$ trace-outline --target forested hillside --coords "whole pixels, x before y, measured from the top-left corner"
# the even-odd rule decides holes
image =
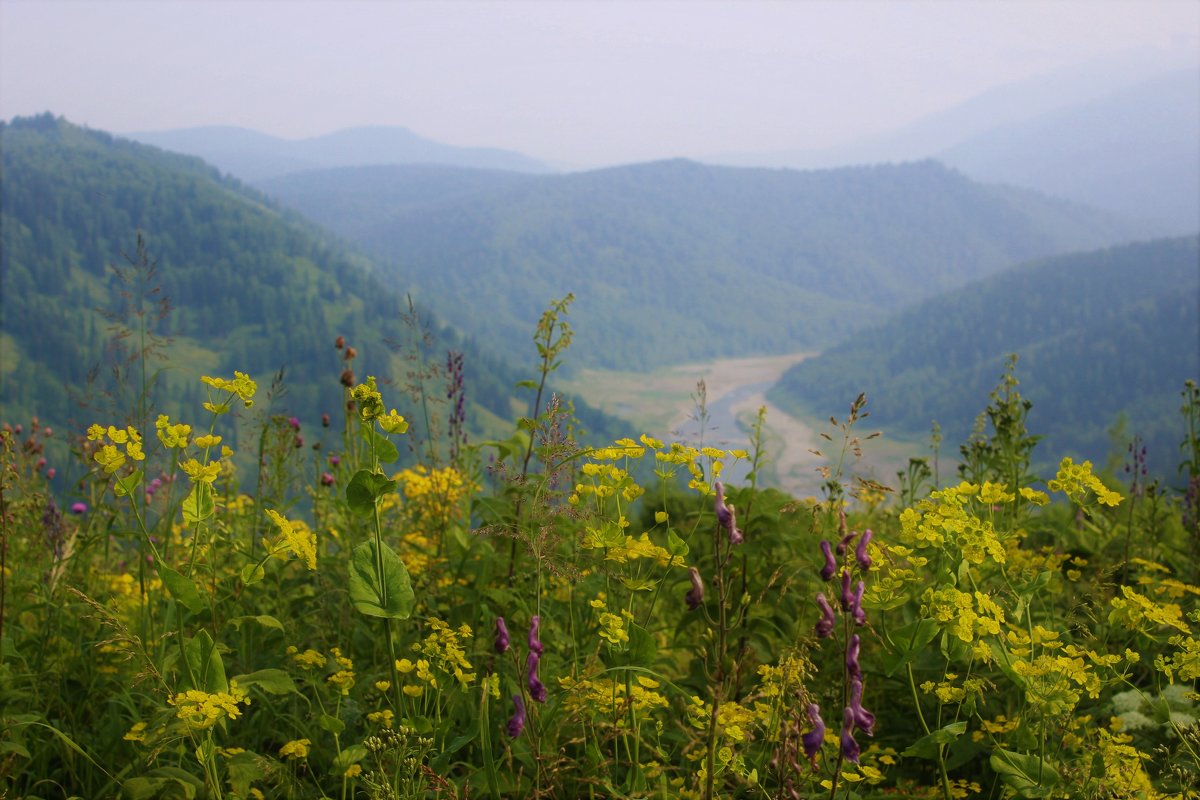
[[[1026,259],[1132,239],[1138,229],[1108,214],[1020,190],[976,184],[934,162],[808,172],[712,167],[672,160],[568,175],[479,180],[477,190],[469,191],[459,172],[436,173],[397,168],[387,174],[398,185],[420,184],[429,200],[418,205],[411,191],[389,188],[360,171],[328,171],[266,185],[276,197],[345,235],[398,275],[405,275],[457,325],[512,348],[523,341],[540,311],[540,298],[576,293],[577,360],[587,365],[638,369],[708,357],[788,352],[827,345],[902,306]]]
[[[891,431],[927,434],[934,419],[941,425],[946,443],[964,442],[1003,372],[1007,353],[1017,352],[1021,395],[1033,403],[1029,424],[1032,432],[1046,435],[1043,453],[1084,456],[1102,463],[1110,446],[1107,430],[1124,414],[1127,434],[1142,437],[1159,474],[1171,474],[1177,461],[1181,426],[1177,411],[1183,382],[1200,376],[1200,252],[1196,237],[1160,240],[1071,255],[1026,264],[918,304],[791,369],[770,394],[783,407],[826,416],[837,413],[860,392],[867,392],[874,424]]]
[[[2,258],[3,333],[0,344],[4,416],[13,421],[37,412],[44,420],[89,422],[91,414],[77,410],[75,400],[89,393],[97,403],[103,390],[123,393],[122,402],[137,395],[141,377],[113,385],[109,369],[115,358],[106,348],[122,327],[134,333],[122,341],[128,351],[141,348],[139,307],[149,333],[173,339],[165,348],[167,359],[150,359],[151,370],[170,364],[162,379],[170,403],[195,407],[204,397],[198,374],[250,373],[265,385],[279,368],[286,368],[287,396],[276,409],[313,421],[325,412],[340,412],[342,361],[332,345],[340,335],[361,354],[352,367],[359,379],[371,374],[403,381],[421,334],[402,319],[409,312],[401,280],[392,274],[386,287],[373,273],[367,260],[339,247],[292,212],[283,212],[194,158],[170,154],[44,115],[0,125],[0,150],[3,154]],[[420,347],[425,359],[442,364],[448,349],[466,350],[468,398],[507,420],[513,419],[514,370],[435,320],[427,308],[417,308],[434,338]],[[136,261],[139,231],[157,271],[151,276],[127,263],[125,255]],[[523,348],[513,354],[531,366],[536,357],[528,328]],[[159,321],[160,299],[169,298],[170,312]],[[118,266],[133,282],[123,281],[109,265]],[[116,324],[98,310],[118,312]],[[86,390],[90,373],[99,381]]]

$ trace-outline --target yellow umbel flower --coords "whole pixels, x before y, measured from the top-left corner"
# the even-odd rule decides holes
[[[242,399],[246,408],[253,406],[253,398],[257,389],[257,384],[244,373],[235,371],[233,380],[204,376],[200,377],[202,382],[221,391],[228,391],[232,394]]]
[[[311,741],[305,737],[304,739],[292,740],[288,742],[280,748],[279,753],[281,757],[291,759],[302,759],[307,758],[311,747]]]
[[[304,561],[309,570],[315,570],[317,562],[316,539],[315,534],[302,522],[291,522],[273,509],[267,509],[267,514],[279,528],[289,550],[296,556]]]
[[[238,704],[249,704],[250,700],[246,693],[235,682],[231,681],[227,692],[211,693],[195,689],[174,694],[168,700],[169,704],[176,707],[176,716],[194,731],[210,728],[223,718],[236,719],[242,714]]]

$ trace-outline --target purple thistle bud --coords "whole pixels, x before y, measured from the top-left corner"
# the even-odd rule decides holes
[[[851,636],[850,641],[847,647],[846,660],[846,667],[848,675],[852,678],[862,678],[862,673],[859,661],[859,657],[861,645],[861,641],[858,633]]]
[[[826,727],[819,713],[820,709],[817,704],[811,703],[807,707],[807,716],[813,727],[809,732],[801,735],[804,752],[815,770],[816,764],[816,758],[824,742]]]
[[[544,648],[539,638],[540,616],[536,615],[532,617],[528,637],[528,646],[531,651],[540,655],[544,652]]]
[[[76,502],[71,505],[70,510],[72,514],[79,515],[87,513],[88,507],[86,503],[82,502]]]
[[[858,532],[852,531],[844,534],[836,547],[837,553],[840,556],[844,556],[846,553],[850,545],[858,535]]]
[[[687,603],[689,610],[695,610],[703,604],[704,598],[704,585],[699,573],[695,567],[689,567],[689,576],[691,583],[691,589],[685,594],[685,602]]]
[[[816,597],[816,601],[823,615],[816,625],[815,632],[818,638],[829,638],[833,633],[836,622],[834,611],[823,593],[818,593]]]
[[[526,719],[525,707],[522,698],[520,694],[514,694],[513,699],[515,707],[515,712],[511,718],[507,721],[507,732],[510,737],[516,739],[521,733],[525,725]]]
[[[540,703],[544,703],[547,698],[547,690],[538,677],[537,672],[540,660],[540,654],[536,652],[530,652],[527,657],[528,686],[532,699]]]
[[[847,710],[851,712],[855,726],[869,736],[873,736],[873,729],[876,719],[874,715],[862,707],[863,682],[861,677],[855,677],[851,680],[850,703]]]
[[[329,457],[329,462],[332,467],[337,468],[340,464],[340,459],[336,454]]]
[[[866,624],[866,616],[865,612],[862,608],[862,601],[865,588],[865,583],[861,580],[857,582],[850,609],[856,624],[860,626]]]
[[[868,550],[868,545],[873,537],[873,533],[869,528],[863,534],[858,543],[855,553],[856,558],[861,570],[868,570],[873,563]]]
[[[323,486],[331,486],[334,484],[335,480],[334,476],[328,472],[322,473],[320,481]]]
[[[294,416],[288,419],[288,425],[295,431],[299,431],[301,426],[299,419]]]
[[[504,653],[510,648],[510,637],[503,617],[498,617],[495,624],[496,628],[496,635],[494,641],[494,648],[497,653]]]
[[[841,733],[841,750],[843,758],[848,761],[857,764],[860,758],[861,750],[853,735],[854,718],[852,710],[848,707],[844,709],[844,716],[843,727]]]
[[[820,546],[825,560],[825,564],[820,571],[821,578],[824,580],[829,580],[837,573],[837,562],[833,554],[831,543],[827,540],[822,540]]]
[[[841,584],[841,607],[843,611],[847,611],[851,610],[853,599],[852,576],[848,569],[843,571]]]

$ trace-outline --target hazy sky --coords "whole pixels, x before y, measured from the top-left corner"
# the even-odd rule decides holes
[[[826,146],[886,131],[1001,84],[1110,53],[1141,47],[1200,59],[1200,3],[1195,0],[910,0],[754,2],[383,2],[169,0],[68,2],[64,0],[0,0],[0,118],[50,111],[91,127],[119,133],[227,123],[294,139],[366,124],[403,125],[426,137],[457,145],[506,147],[546,160],[584,165],[684,155]]]

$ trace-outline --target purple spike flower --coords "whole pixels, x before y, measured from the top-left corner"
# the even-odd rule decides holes
[[[544,648],[539,638],[540,616],[535,615],[531,619],[530,628],[528,636],[528,646],[531,651],[540,655],[544,652]]]
[[[862,601],[865,589],[865,583],[861,580],[857,582],[850,609],[856,624],[860,626],[866,624],[866,616],[865,612],[862,608]]]
[[[855,764],[859,763],[861,750],[853,735],[854,719],[852,709],[848,707],[844,710],[844,716],[843,725],[841,733],[841,751],[844,759]]]
[[[824,742],[826,727],[820,715],[819,705],[810,702],[807,706],[807,715],[812,728],[809,732],[802,735],[802,743],[804,751],[814,769],[816,768],[816,758]]]
[[[509,736],[515,739],[522,733],[526,720],[526,713],[524,704],[520,694],[513,694],[513,700],[515,707],[515,713],[510,718],[507,723],[507,732]]]
[[[825,560],[825,564],[820,571],[821,578],[824,580],[829,580],[837,573],[837,562],[833,554],[831,544],[828,540],[822,540],[820,546]]]
[[[861,570],[866,571],[872,566],[872,560],[868,550],[868,546],[873,536],[873,532],[869,528],[863,534],[858,543],[855,553],[856,559]]]
[[[744,540],[743,532],[736,526],[736,515],[735,508],[731,505],[726,504],[724,496],[724,488],[722,482],[718,481],[714,484],[716,495],[714,507],[719,523],[725,528],[728,533],[730,544],[741,544]]]
[[[689,610],[695,610],[703,604],[704,598],[704,585],[699,573],[695,567],[689,567],[688,570],[691,583],[691,588],[685,596],[685,602],[687,603]]]
[[[547,698],[547,691],[544,685],[538,677],[537,672],[540,660],[540,654],[536,652],[530,652],[527,657],[528,686],[532,699],[540,703],[544,703]]]
[[[841,593],[840,597],[842,611],[848,611],[851,609],[854,595],[852,585],[852,576],[848,569],[843,571],[841,583]]]
[[[832,636],[836,623],[834,611],[823,593],[818,593],[816,597],[816,601],[823,615],[816,625],[815,632],[818,638],[827,638]]]
[[[876,717],[862,706],[863,682],[861,677],[855,677],[851,679],[850,703],[847,709],[852,715],[855,727],[872,737]]]
[[[859,534],[853,530],[844,534],[836,547],[837,553],[840,556],[844,556],[846,553],[850,545]]]
[[[510,648],[510,637],[503,617],[498,617],[495,624],[496,630],[496,635],[494,641],[494,648],[497,653],[504,653]]]
[[[862,673],[859,661],[859,657],[861,645],[861,641],[858,633],[851,636],[847,647],[846,658],[846,669],[848,674],[852,679],[856,677],[861,679]]]

